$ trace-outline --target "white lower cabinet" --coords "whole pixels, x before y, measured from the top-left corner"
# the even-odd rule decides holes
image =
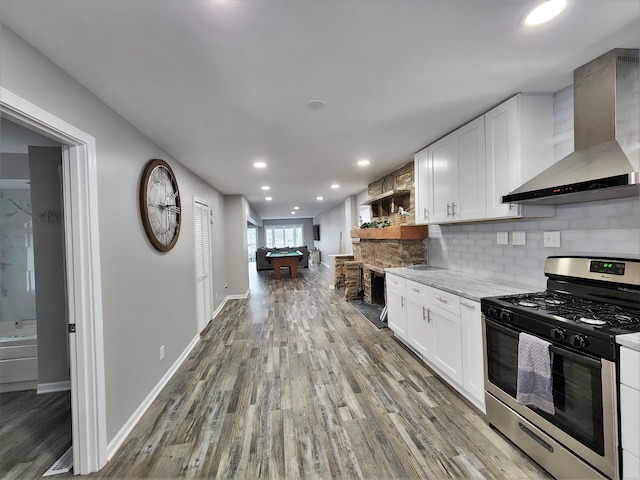
[[[406,281],[407,302],[408,340],[409,345],[415,349],[422,356],[429,359],[433,357],[433,333],[429,315],[429,309],[427,301],[427,293],[429,287],[409,280]]]
[[[398,338],[411,347],[418,356],[438,374],[484,412],[484,360],[482,346],[482,332],[480,304],[445,291],[386,273],[388,324]]]
[[[620,347],[620,406],[621,440],[623,452],[622,459],[622,479],[640,479],[640,352],[624,347]]]
[[[483,335],[480,303],[466,299],[460,299],[460,304],[462,339],[462,357],[463,385],[465,389],[477,402],[484,409],[484,396],[485,392],[484,377],[484,357],[482,336]]]
[[[395,275],[385,274],[386,290],[387,320],[389,328],[393,331],[395,335],[403,340],[407,341],[407,326],[406,303],[405,279]]]

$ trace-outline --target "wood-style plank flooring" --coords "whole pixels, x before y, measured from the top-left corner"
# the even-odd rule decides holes
[[[328,289],[327,267],[312,264],[309,269],[300,269],[296,280],[283,271],[283,279],[277,282],[272,271],[251,272],[251,294],[248,300],[230,300],[202,334],[202,339],[129,436],[117,453],[95,478],[423,478],[550,478],[534,463],[491,428],[472,408],[440,381],[386,329],[378,330],[336,292]]]
[[[66,451],[71,445],[71,406],[70,391],[37,395],[36,390],[5,393],[0,394],[0,480],[40,478]]]

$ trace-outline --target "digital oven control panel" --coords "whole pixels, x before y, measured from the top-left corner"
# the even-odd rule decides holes
[[[607,261],[591,260],[589,268],[589,272],[598,273],[613,275],[618,275],[622,276],[625,272],[625,262],[613,262]]]
[[[615,284],[633,286],[636,291],[640,285],[640,258],[636,259],[628,258],[614,258],[571,256],[562,257],[560,256],[552,256],[546,258],[545,265],[545,275],[548,277],[567,277],[577,279],[596,280],[600,282],[606,282]]]

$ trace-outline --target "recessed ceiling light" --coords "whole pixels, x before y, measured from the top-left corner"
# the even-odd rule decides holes
[[[271,201],[272,199],[272,197],[265,197],[266,202],[267,201]]]
[[[253,164],[255,168],[257,168],[261,169],[266,167],[266,163],[262,161],[258,161]]]
[[[528,26],[535,26],[546,22],[557,16],[566,6],[566,0],[549,0],[539,5],[528,13],[525,17],[523,23]]]
[[[323,197],[322,196],[318,196],[316,199],[319,201],[322,201],[323,199]]]
[[[299,206],[295,206],[294,209],[295,210],[299,210],[300,207]]]
[[[312,100],[307,103],[307,108],[311,109],[312,110],[320,110],[324,108],[325,108],[326,104],[327,103],[322,100]]]
[[[340,187],[340,185],[338,184],[332,184],[331,187],[332,189],[336,189]]]
[[[371,162],[367,159],[360,159],[357,164],[360,166],[368,166],[370,163]]]
[[[267,191],[265,190],[270,190],[270,186],[264,185],[266,186],[262,186],[261,189]]]
[[[291,214],[296,214],[296,212],[295,211],[291,211]]]

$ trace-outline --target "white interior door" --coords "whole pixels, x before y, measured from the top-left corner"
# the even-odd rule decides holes
[[[212,289],[211,270],[210,237],[209,206],[201,200],[195,199],[194,203],[195,221],[195,247],[197,310],[197,327],[199,333],[203,330],[211,319],[212,313]]]

